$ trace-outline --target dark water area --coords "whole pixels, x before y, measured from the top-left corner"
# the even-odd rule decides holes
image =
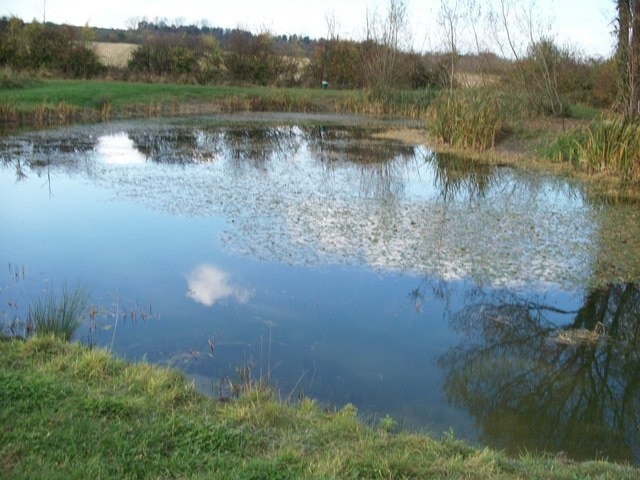
[[[250,366],[254,375],[269,379],[285,399],[312,396],[331,409],[351,402],[370,423],[388,414],[403,428],[440,434],[452,430],[457,437],[517,453],[523,451],[563,452],[573,459],[601,458],[638,463],[640,459],[640,254],[640,207],[592,199],[577,181],[498,166],[480,166],[454,156],[436,155],[426,148],[378,138],[376,133],[399,125],[354,118],[305,117],[295,121],[231,116],[185,120],[118,123],[18,134],[0,139],[0,262],[0,321],[6,334],[23,332],[30,299],[69,284],[89,288],[91,309],[75,339],[107,347],[123,358],[171,365],[185,372],[202,391],[214,396],[229,394],[227,378],[236,379],[238,368]]]

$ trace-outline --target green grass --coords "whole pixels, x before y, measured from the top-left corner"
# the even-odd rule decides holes
[[[64,286],[59,296],[50,291],[47,292],[42,296],[31,302],[29,310],[29,322],[35,329],[36,335],[53,335],[63,339],[69,341],[81,323],[87,303],[88,295],[79,287],[72,289]]]
[[[144,117],[166,115],[183,115],[243,111],[337,112],[363,114],[393,114],[414,117],[420,116],[426,109],[433,95],[432,91],[390,91],[382,97],[365,91],[349,90],[290,88],[214,86],[87,80],[45,80],[23,85],[19,88],[0,88],[0,121],[39,126],[55,123],[68,123],[72,121],[101,121],[119,118]],[[55,113],[43,116],[43,111]]]
[[[577,169],[593,174],[603,173],[615,176],[624,181],[640,182],[640,123],[617,116],[610,118],[600,117],[594,120],[585,128],[574,129],[561,135],[542,152],[547,158],[557,162],[571,163]]]
[[[514,459],[492,450],[473,448],[447,434],[439,440],[423,435],[390,432],[394,422],[386,417],[378,427],[365,426],[358,418],[356,409],[349,405],[337,411],[325,411],[312,400],[304,399],[294,405],[281,402],[271,390],[258,386],[244,390],[240,397],[223,402],[202,397],[176,372],[142,363],[132,364],[114,358],[106,351],[67,343],[53,337],[36,337],[23,341],[0,341],[0,478],[266,478],[463,478],[467,479],[500,478],[638,478],[639,471],[631,467],[600,462],[576,463],[529,455]]]
[[[426,123],[426,127],[431,136],[442,143],[456,147],[483,150],[493,148],[505,128],[505,114],[501,99],[494,91],[483,88],[475,88],[455,91],[442,90],[429,107]]]

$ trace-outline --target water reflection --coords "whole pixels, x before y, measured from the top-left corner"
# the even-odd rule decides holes
[[[145,335],[119,330],[116,342],[135,346],[138,356],[162,361],[198,346],[205,334],[224,339],[216,356],[200,363],[198,373],[220,378],[251,356],[259,358],[256,325],[282,325],[273,332],[283,383],[292,389],[305,370],[315,396],[372,406],[371,410],[411,419],[419,426],[435,424],[437,430],[476,421],[486,440],[500,447],[563,449],[573,456],[609,455],[618,458],[637,458],[638,364],[637,342],[640,265],[638,208],[594,204],[578,185],[562,179],[491,166],[476,166],[461,158],[431,154],[427,149],[374,138],[370,128],[210,123],[201,119],[178,124],[145,122],[73,128],[0,139],[0,195],[4,195],[2,250],[10,258],[63,278],[81,277],[102,290],[129,289],[129,298],[149,298],[163,312],[163,327]],[[56,194],[47,198],[46,183],[35,175],[50,177]],[[440,388],[443,371],[448,399],[460,409],[448,405]],[[204,305],[216,309],[216,324],[212,325]],[[407,294],[418,278],[426,278],[420,287]],[[251,290],[227,272],[238,272]],[[184,329],[184,318],[189,318],[194,328]],[[142,169],[122,165],[146,162]],[[204,258],[214,259],[217,264],[199,263]]]
[[[193,269],[186,277],[188,287],[187,296],[196,302],[209,307],[226,298],[232,298],[236,301],[241,304],[247,303],[251,296],[250,291],[242,287],[234,285],[230,282],[230,276],[225,272],[216,266],[208,264],[202,264]]]
[[[163,128],[134,130],[129,134],[136,149],[153,162],[164,164],[187,164],[212,161],[216,159],[219,152],[218,141],[215,136],[210,136],[199,129]]]
[[[136,147],[134,143],[125,132],[120,132],[114,134],[106,135],[99,137],[95,149],[98,155],[98,158],[108,164],[115,165],[132,165],[143,164],[146,162],[146,158]]]
[[[300,147],[304,137],[300,128],[291,126],[284,126],[275,128],[262,128],[238,127],[226,129],[220,139],[224,145],[224,149],[235,172],[242,172],[249,168],[257,169],[263,171],[267,168],[269,160],[295,157]]]
[[[571,289],[592,275],[594,258],[598,257],[597,226],[592,209],[567,181],[490,167],[470,168],[468,162],[455,157],[429,155],[425,149],[372,137],[370,128],[346,127],[241,125],[220,127],[212,124],[184,125],[116,124],[84,132],[79,128],[42,136],[51,165],[75,162],[102,184],[117,190],[119,196],[174,214],[199,216],[220,215],[234,225],[221,236],[224,244],[235,252],[266,260],[304,265],[322,263],[358,263],[384,270],[405,271],[448,279],[471,278],[480,283],[492,285],[557,285]],[[139,162],[146,158],[162,167],[146,171],[144,179],[121,169],[101,168],[95,161],[106,156],[117,161]],[[33,163],[36,138],[29,136],[6,149]],[[65,148],[55,152],[53,146],[72,143],[78,138],[81,148],[71,155]],[[87,152],[88,139],[95,139],[91,151]],[[177,164],[191,167],[183,169],[169,168]]]
[[[544,450],[568,452],[572,458],[592,458],[596,456],[639,462],[640,456],[640,290],[637,284],[616,284],[593,290],[586,295],[583,306],[577,311],[563,311],[542,302],[502,293],[475,294],[482,297],[455,314],[450,321],[454,329],[466,336],[465,341],[442,356],[438,362],[445,373],[444,388],[451,402],[466,409],[477,421],[486,442],[508,450]]]
[[[460,196],[472,198],[485,196],[483,195],[488,191],[500,180],[495,174],[495,168],[487,164],[483,164],[473,163],[464,158],[457,155],[447,154],[432,154],[429,159],[434,163],[436,175],[434,180],[440,192],[440,197],[446,202]]]

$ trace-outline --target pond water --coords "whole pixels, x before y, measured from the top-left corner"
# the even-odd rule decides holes
[[[426,148],[383,139],[377,133],[399,125],[357,118],[230,116],[83,126],[0,138],[0,250],[5,267],[0,281],[1,319],[5,332],[22,333],[30,301],[48,289],[58,293],[65,284],[89,288],[91,308],[76,338],[110,348],[124,358],[173,365],[188,374],[200,389],[214,396],[229,395],[227,377],[236,382],[239,368],[268,380],[287,399],[307,394],[332,409],[351,402],[370,423],[388,414],[403,428],[440,433],[452,430],[457,437],[507,450],[563,452],[575,459],[596,458],[640,462],[640,311],[639,206],[607,203],[589,197],[578,183],[501,166],[478,166],[457,157],[434,154]]]

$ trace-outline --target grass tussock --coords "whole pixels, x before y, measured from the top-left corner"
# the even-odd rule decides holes
[[[376,89],[371,90],[353,91],[337,99],[335,110],[341,112],[363,115],[374,115],[378,116],[389,115],[418,119],[424,116],[437,93],[436,89],[410,90]]]
[[[443,90],[436,97],[427,111],[426,122],[426,129],[432,137],[441,143],[460,148],[484,150],[494,147],[505,127],[505,114],[499,95],[487,89],[479,89],[451,90]]]
[[[375,427],[363,424],[354,406],[348,405],[337,411],[326,411],[311,399],[303,399],[294,404],[285,403],[260,382],[243,382],[244,389],[237,398],[220,401],[202,397],[179,373],[145,364],[132,364],[114,358],[106,351],[64,342],[53,336],[37,336],[25,341],[0,341],[0,392],[2,435],[0,446],[0,478],[208,478],[478,478],[637,478],[639,471],[631,467],[600,462],[576,463],[529,455],[514,459],[489,449],[476,449],[447,434],[441,439],[409,433],[391,433],[389,418]]]
[[[65,286],[59,296],[51,291],[46,292],[43,296],[36,299],[30,305],[28,323],[34,327],[36,335],[53,335],[69,341],[74,333],[80,325],[87,305],[88,295],[80,288],[70,289]]]
[[[95,120],[99,118],[93,112],[84,110],[63,101],[56,104],[45,102],[34,105],[20,105],[5,101],[0,101],[0,123],[19,125],[30,125],[39,128],[53,126],[70,124],[76,122]]]
[[[556,140],[549,145],[544,154],[553,161],[569,163],[580,170],[594,174],[602,173],[615,175],[625,181],[640,182],[640,122],[626,119],[622,117],[613,118],[599,118],[593,121],[586,127],[576,129],[560,135]]]

